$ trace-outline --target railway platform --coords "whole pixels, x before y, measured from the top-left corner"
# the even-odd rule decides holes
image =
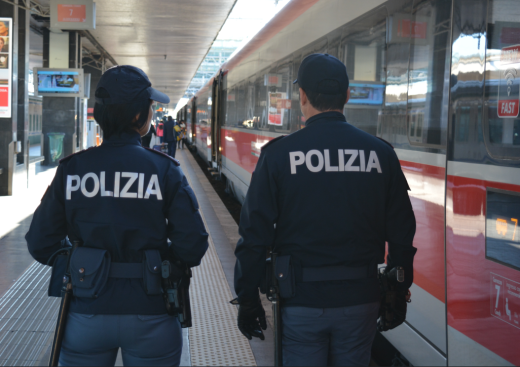
[[[236,296],[233,287],[234,248],[238,238],[237,225],[190,153],[186,149],[177,151],[177,157],[198,199],[202,216],[209,234],[209,248],[200,266],[193,269],[193,277],[190,289],[193,319],[193,327],[183,330],[184,342],[181,366],[213,365],[240,365],[244,366],[271,365],[273,360],[272,324],[269,320],[265,341],[256,340],[249,341],[241,335],[236,326],[237,308],[228,302]],[[59,306],[59,299],[47,297],[47,287],[50,276],[50,268],[34,261],[27,250],[24,237],[30,226],[32,215],[55,172],[55,168],[43,170],[38,166],[30,187],[12,196],[0,197],[0,220],[2,224],[0,233],[0,365],[25,365],[30,366],[47,365]],[[264,298],[266,312],[270,311],[270,305]],[[123,365],[119,357],[116,365]]]

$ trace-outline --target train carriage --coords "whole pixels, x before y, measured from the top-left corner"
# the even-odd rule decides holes
[[[277,136],[291,133],[304,127],[304,119],[299,109],[298,86],[292,84],[302,59],[313,52],[328,53],[345,62],[351,82],[351,99],[343,110],[348,122],[365,131],[389,141],[394,147],[411,188],[410,196],[417,220],[415,281],[411,289],[413,297],[405,324],[382,335],[413,365],[520,365],[520,259],[520,118],[520,8],[516,0],[367,0],[360,2],[337,0],[304,0],[290,2],[195,95],[184,108],[189,133],[187,138],[197,146],[197,152],[224,176],[229,188],[239,201],[243,201],[262,146]]]

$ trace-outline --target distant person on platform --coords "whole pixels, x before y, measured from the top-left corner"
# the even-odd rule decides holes
[[[164,139],[163,140],[164,134],[164,125],[163,121],[159,120],[157,124],[156,136],[160,138],[159,139],[160,144],[162,144]]]
[[[168,145],[168,155],[169,155],[174,158],[175,157],[177,142],[177,133],[175,130],[175,123],[172,117],[168,115],[168,118],[164,124],[164,140]]]
[[[184,133],[183,134],[182,141],[183,149],[187,144],[187,128],[186,124],[184,120],[181,120],[180,126]]]
[[[156,130],[153,124],[150,124],[150,129],[146,135],[145,135],[141,138],[142,146],[145,147],[150,148],[151,138],[152,140],[152,134],[158,135],[156,134]]]
[[[183,144],[184,141],[183,141],[185,133],[185,129],[182,126],[182,121],[178,121],[177,124],[178,130],[177,145],[177,149],[182,149],[181,144]]]

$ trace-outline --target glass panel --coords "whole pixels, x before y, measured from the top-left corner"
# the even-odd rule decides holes
[[[520,13],[517,0],[490,0],[488,7],[487,41],[486,56],[486,84],[484,101],[485,105],[484,130],[485,139],[490,155],[497,158],[514,159],[520,159],[520,120],[519,116],[520,96]]]
[[[385,93],[384,110],[378,117],[378,128],[377,135],[390,142],[395,148],[409,148],[408,133],[408,127],[406,121],[406,110],[408,79],[408,70],[410,47],[410,35],[402,32],[402,18],[406,16],[408,20],[411,17],[412,1],[403,1],[401,6],[396,8],[388,15],[387,26],[388,32],[386,38],[387,46],[386,55],[386,74]]]
[[[421,129],[421,134],[409,135],[410,144],[414,144],[446,147],[449,90],[450,56],[451,0],[435,0],[433,1],[416,1],[413,12],[411,17],[402,16],[398,21],[402,33],[409,35],[411,40],[407,106],[408,120],[409,125],[416,123],[417,129]]]
[[[487,258],[520,270],[520,229],[518,226],[520,219],[520,195],[517,193],[488,189],[487,195],[486,214],[486,256]]]
[[[471,107],[461,107],[456,115],[457,121],[455,129],[455,140],[458,142],[463,142],[468,140],[469,135],[470,123],[470,119]]]
[[[299,100],[299,86],[297,82],[296,84],[292,84],[291,105],[291,131],[295,131],[300,129],[304,127],[304,119],[301,113],[300,105]],[[294,79],[296,79],[298,72],[300,64],[300,57],[296,57],[292,62],[293,72]]]
[[[342,46],[345,63],[350,80],[351,98],[344,108],[344,113],[349,123],[371,134],[376,136],[378,117],[383,108],[386,76],[384,70],[385,65],[386,35],[386,21],[387,15],[386,10],[381,10],[362,19],[358,22],[347,27],[344,34]]]

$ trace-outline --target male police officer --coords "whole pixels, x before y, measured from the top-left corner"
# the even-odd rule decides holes
[[[55,177],[35,213],[26,237],[30,254],[41,263],[46,264],[53,253],[60,249],[60,243],[67,236],[72,241],[80,240],[84,244],[73,252],[70,262],[73,295],[60,357],[60,365],[113,365],[120,347],[125,365],[179,365],[182,347],[181,326],[178,319],[168,314],[161,287],[161,259],[172,252],[188,266],[198,266],[208,246],[207,235],[200,215],[196,198],[176,160],[162,153],[141,147],[141,137],[148,132],[153,114],[152,101],[168,103],[169,97],[151,87],[151,83],[143,71],[132,66],[115,66],[104,73],[96,89],[96,103],[93,114],[104,132],[103,145],[71,155],[61,161]],[[168,247],[167,238],[173,243]]]
[[[404,295],[413,282],[413,258],[416,250],[412,245],[415,229],[415,219],[407,192],[408,186],[395,153],[389,144],[348,124],[342,112],[350,94],[346,68],[338,59],[326,54],[313,54],[303,60],[298,73],[301,111],[306,118],[305,128],[281,139],[275,139],[263,147],[242,210],[239,230],[241,237],[236,248],[235,287],[240,306],[238,320],[239,328],[246,337],[263,337],[260,327],[265,330],[265,314],[259,298],[258,289],[265,274],[266,249],[271,246],[278,255],[275,271],[282,299],[283,347],[283,365],[369,365],[371,347],[376,331],[380,294],[376,265],[384,262],[385,240],[389,245],[388,267],[404,266],[406,280],[401,285]]]

